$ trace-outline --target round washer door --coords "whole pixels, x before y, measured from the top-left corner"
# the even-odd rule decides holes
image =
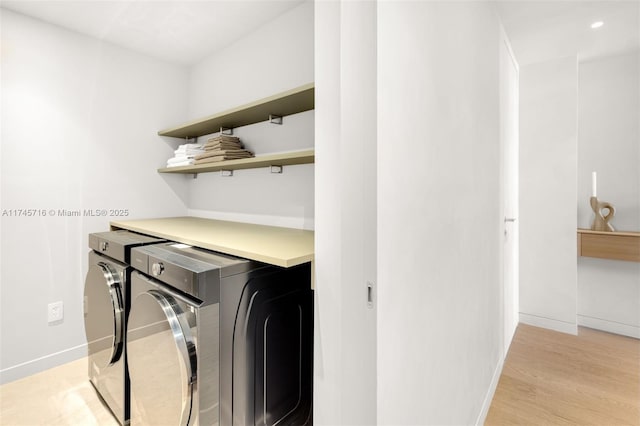
[[[85,283],[85,305],[84,310],[85,328],[88,344],[88,351],[94,363],[100,368],[107,367],[120,359],[123,350],[124,318],[125,312],[122,295],[122,286],[120,274],[110,264],[103,262],[90,264]]]
[[[129,317],[129,328],[127,332],[127,351],[131,388],[131,425],[165,425],[180,426],[192,424],[192,405],[193,387],[196,380],[196,348],[186,315],[180,306],[172,296],[156,290],[150,290],[140,294],[133,300]],[[158,318],[162,317],[162,321],[149,321],[150,318]]]

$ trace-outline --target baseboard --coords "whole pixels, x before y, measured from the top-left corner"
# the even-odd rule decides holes
[[[577,335],[577,323],[571,323],[524,313],[520,312],[519,315],[519,321],[525,324],[548,329],[573,335]]]
[[[46,370],[81,358],[87,355],[87,343],[81,345],[48,355],[7,368],[0,371],[0,385],[20,379]]]
[[[492,378],[489,389],[487,391],[481,410],[475,423],[476,426],[480,426],[484,424],[487,416],[501,376],[504,364],[504,358],[501,357],[497,365]]]
[[[583,315],[578,315],[578,325],[612,333],[640,339],[640,327],[621,323],[602,319]]]
[[[314,218],[278,216],[240,213],[232,212],[224,212],[204,210],[194,209],[188,209],[188,215],[202,218],[242,222],[255,224],[309,230],[314,230]]]

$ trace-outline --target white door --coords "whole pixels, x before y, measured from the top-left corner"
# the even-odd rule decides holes
[[[502,83],[501,88],[501,116],[503,121],[501,127],[501,138],[502,154],[504,211],[503,216],[503,293],[504,351],[505,357],[508,350],[519,320],[518,263],[518,158],[518,135],[519,131],[518,122],[518,66],[506,36],[503,32],[501,43],[500,54]]]

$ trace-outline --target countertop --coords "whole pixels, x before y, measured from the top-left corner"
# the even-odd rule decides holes
[[[173,217],[151,219],[118,221],[111,221],[111,229],[124,229],[216,251],[283,267],[289,267],[312,261],[314,257],[314,235],[313,231],[200,218],[194,217]]]

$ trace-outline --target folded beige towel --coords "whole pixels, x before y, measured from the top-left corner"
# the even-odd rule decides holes
[[[207,140],[207,143],[213,143],[222,141],[239,142],[241,141],[238,137],[227,135],[217,135],[219,136],[212,137]]]
[[[203,164],[216,162],[220,162],[225,160],[225,158],[221,156],[217,157],[211,157],[203,159],[199,159],[194,161],[194,164]]]
[[[245,147],[240,143],[230,143],[224,142],[222,143],[206,144],[203,149],[207,151],[214,150],[237,149],[241,149]]]
[[[229,155],[227,156],[217,156],[200,159],[195,160],[193,164],[202,164],[218,162],[222,162],[226,160],[232,160],[237,159],[250,158],[251,157],[241,156],[237,156]]]
[[[253,153],[249,151],[242,149],[234,149],[230,150],[215,150],[207,151],[206,153],[200,154],[194,157],[196,160],[213,157],[222,156],[232,156],[240,158],[246,158],[253,157]]]

